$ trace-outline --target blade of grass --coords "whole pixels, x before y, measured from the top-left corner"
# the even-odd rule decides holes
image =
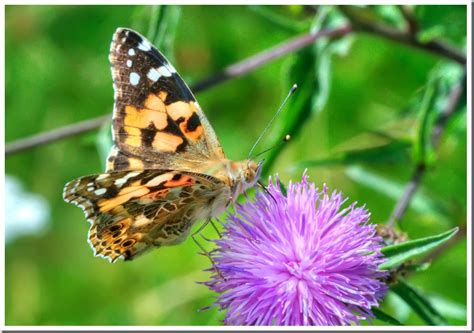
[[[381,310],[377,308],[371,308],[372,312],[378,320],[382,321],[391,325],[399,326],[403,326],[403,324],[395,318],[389,315]]]
[[[390,269],[421,254],[425,253],[437,247],[445,242],[455,235],[459,229],[458,227],[438,235],[422,238],[384,247],[381,251],[388,260],[384,263],[380,265],[379,269]]]
[[[391,290],[399,296],[412,308],[415,313],[429,325],[447,325],[447,323],[443,316],[432,306],[429,300],[418,291],[406,282],[401,279],[397,284],[391,287]]]

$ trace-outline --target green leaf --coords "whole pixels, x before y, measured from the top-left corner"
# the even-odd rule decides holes
[[[467,310],[465,305],[453,301],[437,295],[428,295],[428,299],[435,309],[436,309],[446,317],[464,321],[466,320]]]
[[[431,304],[429,300],[406,282],[400,279],[397,284],[391,287],[391,290],[403,299],[418,315],[422,319],[429,325],[447,325],[446,321],[443,317]]]
[[[457,233],[459,228],[458,227],[438,235],[413,240],[398,244],[386,246],[380,250],[388,260],[379,266],[380,269],[389,269],[394,267],[421,254],[425,253],[444,243]]]
[[[458,13],[466,16],[467,6],[450,6],[448,10],[444,10],[448,8],[443,6],[443,10],[440,10],[440,6],[432,6],[416,5],[414,9],[415,18],[418,23],[420,30],[418,37],[422,42],[426,42],[435,38],[442,39],[444,42],[453,43],[461,47],[465,47],[466,43],[466,38],[467,20],[456,20],[452,18]]]
[[[330,156],[316,160],[302,161],[297,163],[296,167],[301,168],[307,168],[334,165],[349,165],[359,163],[382,163],[406,160],[406,152],[411,146],[411,142],[407,140],[396,140],[380,146],[363,149],[345,151],[332,154]]]
[[[385,22],[391,25],[400,29],[403,29],[405,24],[405,20],[397,5],[376,5],[375,6],[371,6],[377,15]]]
[[[407,322],[409,318],[412,311],[409,305],[399,296],[395,293],[389,289],[389,290],[384,299],[386,311],[390,311],[393,315],[395,317],[401,322]]]
[[[416,264],[412,264],[403,269],[405,269],[408,271],[417,273],[426,271],[431,265],[431,263],[430,262],[426,262],[424,263]]]
[[[257,14],[283,29],[292,33],[304,31],[308,29],[310,24],[309,20],[303,18],[301,14],[304,13],[304,9],[302,5],[298,5],[281,7],[277,6],[257,5],[251,5],[247,7],[252,11]]]
[[[463,74],[463,70],[457,66],[450,63],[445,63],[441,62],[430,72],[428,81],[425,87],[422,91],[421,95],[416,96],[411,107],[416,109],[418,114],[418,127],[414,145],[413,154],[415,162],[429,165],[435,162],[435,148],[432,142],[433,129],[438,117],[441,115],[449,102],[449,96],[454,85],[458,83]],[[463,101],[459,103],[458,110],[462,109],[465,98],[462,98]]]
[[[162,52],[166,54],[168,59],[173,62],[174,60],[174,53],[173,47],[176,34],[181,13],[181,6],[160,6],[160,12],[155,24],[150,26],[150,32],[151,34],[154,28],[155,32],[151,39],[154,43]]]
[[[173,45],[181,12],[181,7],[172,5],[157,5],[153,6],[145,6],[141,7],[134,13],[133,22],[133,27],[138,31],[144,33],[146,30],[146,37],[172,62],[174,62]]]
[[[346,53],[351,45],[352,37],[349,35],[336,39],[320,38],[311,46],[302,50],[295,54],[289,67],[287,73],[288,80],[287,85],[289,89],[295,82],[300,87],[288,101],[286,109],[292,112],[284,112],[275,126],[272,137],[273,143],[267,146],[277,146],[270,151],[266,158],[266,162],[263,168],[262,174],[266,175],[282,150],[283,146],[277,144],[288,134],[295,138],[302,128],[308,121],[311,117],[321,111],[326,104],[329,95],[329,91],[331,76],[331,59],[333,55],[337,54],[341,55]],[[324,6],[319,8],[311,29],[314,32],[335,26],[339,26],[345,22],[345,18],[334,7],[328,6]]]
[[[388,178],[382,175],[378,174],[359,165],[353,165],[346,168],[345,171],[346,175],[353,180],[374,190],[387,196],[395,201],[398,200],[404,191],[405,183],[401,183]],[[449,211],[443,201],[439,200],[435,200],[432,198],[433,194],[428,195],[422,191],[418,191],[414,196],[411,202],[410,209],[411,209],[419,213],[428,215],[447,226],[451,226],[447,216],[449,216]]]
[[[338,6],[345,16],[349,18],[351,22],[356,28],[365,23],[368,24],[377,24],[380,20],[379,15],[369,6],[364,5],[358,6],[342,5]]]
[[[381,321],[385,322],[389,324],[399,326],[403,326],[403,324],[399,321],[393,317],[387,314],[381,310],[377,308],[373,308],[371,309],[376,318]]]
[[[418,40],[422,43],[427,43],[433,40],[441,38],[446,34],[445,29],[442,25],[437,25],[421,31],[416,36]]]
[[[417,134],[414,145],[414,160],[418,163],[428,164],[428,156],[431,156],[433,148],[431,138],[431,128],[432,122],[429,121],[432,115],[436,110],[434,106],[435,101],[437,81],[431,77],[425,89],[422,100],[419,107],[418,116],[418,127]]]

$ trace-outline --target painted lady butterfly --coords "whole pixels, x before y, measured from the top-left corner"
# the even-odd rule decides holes
[[[260,175],[261,165],[251,160],[233,161],[226,159],[215,133],[190,90],[171,64],[166,59],[148,40],[132,30],[120,28],[114,34],[109,57],[111,62],[115,94],[115,100],[112,125],[114,144],[109,155],[105,173],[82,177],[66,184],[63,199],[82,208],[91,224],[88,240],[96,256],[102,256],[113,262],[120,258],[130,260],[152,248],[181,243],[185,240],[192,226],[196,221],[217,216],[245,190],[255,185]]]

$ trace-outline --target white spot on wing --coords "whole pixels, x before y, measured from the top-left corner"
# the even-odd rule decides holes
[[[151,45],[147,40],[143,40],[139,43],[138,47],[140,50],[147,51],[151,50]]]
[[[144,214],[142,214],[138,216],[135,218],[134,224],[134,227],[139,227],[150,223],[154,221],[153,220],[146,218]]]
[[[127,179],[125,176],[124,178],[122,178],[115,180],[114,184],[118,186],[120,186],[126,183]]]
[[[133,85],[137,85],[139,83],[140,79],[140,78],[139,74],[138,74],[134,72],[133,72],[131,73],[130,74],[130,83]]]
[[[130,56],[134,56],[136,54],[134,49],[132,48],[128,50],[128,55]]]
[[[163,76],[168,77],[170,77],[172,74],[168,68],[164,66],[162,66],[158,68],[158,72]]]
[[[87,191],[93,191],[94,189],[94,187],[89,187],[88,186]]]
[[[140,174],[140,172],[132,172],[125,175],[125,176],[116,180],[115,180],[114,184],[117,186],[120,186],[126,183],[128,180],[129,179],[136,176]]]
[[[145,184],[148,186],[157,186],[161,184],[166,181],[167,181],[171,178],[169,174],[162,174],[160,175],[159,175],[150,180]]]
[[[132,60],[127,60],[126,65],[129,67],[133,66],[132,65]]]
[[[105,179],[109,177],[109,174],[103,174],[99,175],[96,179],[97,180],[100,180],[98,181]]]
[[[155,68],[151,68],[148,73],[147,76],[149,79],[155,82],[159,79],[161,75]]]
[[[97,189],[94,193],[97,195],[101,195],[105,194],[107,190],[103,188],[99,189]]]

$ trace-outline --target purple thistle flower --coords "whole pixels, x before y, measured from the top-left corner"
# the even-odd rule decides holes
[[[346,201],[339,192],[329,195],[326,187],[319,193],[313,182],[308,184],[307,175],[303,174],[301,183],[289,184],[287,197],[281,192],[278,177],[274,183],[270,177],[269,193],[258,193],[253,201],[236,205],[236,212],[230,216],[222,238],[216,240],[217,248],[211,255],[219,271],[205,284],[219,294],[216,304],[227,312],[223,323],[230,325],[348,325],[373,316],[370,308],[378,306],[388,288],[379,280],[387,274],[377,268],[384,260],[380,252],[382,241],[376,234],[375,225],[368,223],[370,213],[363,207],[356,207],[354,203],[346,208],[340,208]]]

